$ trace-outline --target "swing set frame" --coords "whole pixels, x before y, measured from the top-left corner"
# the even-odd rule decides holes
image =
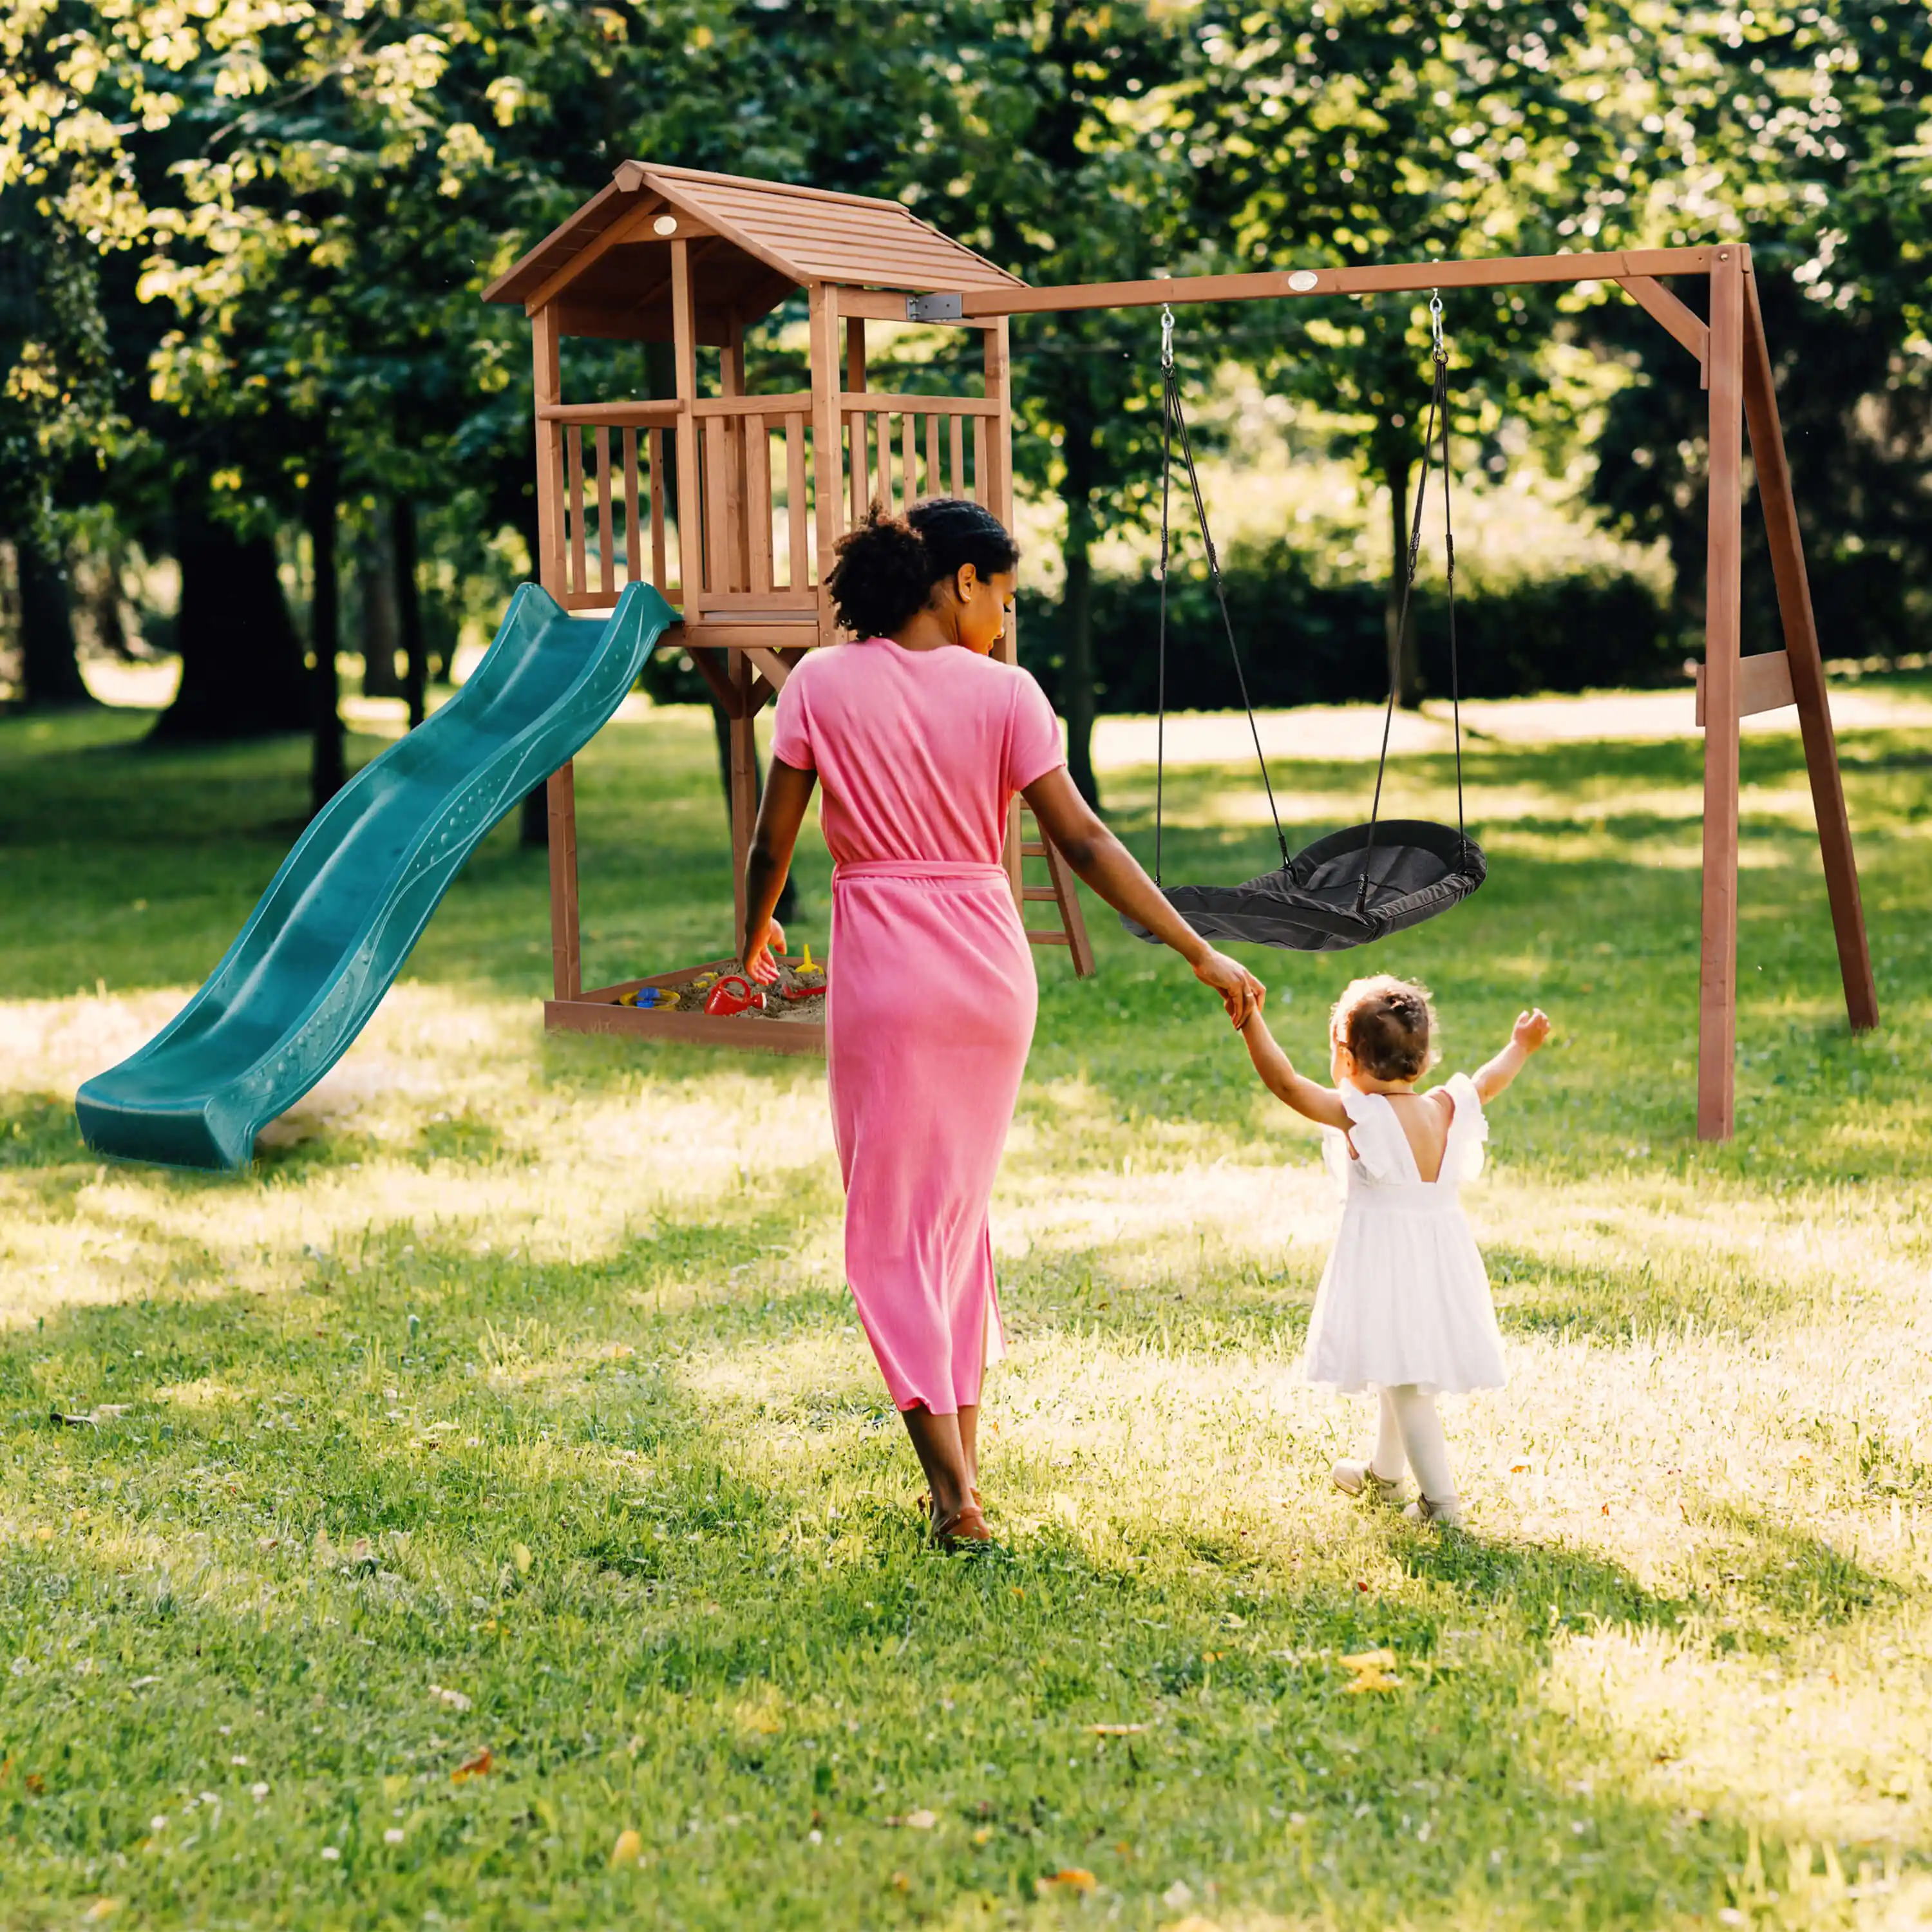
[[[1610,283],[1625,291],[1696,360],[1709,400],[1706,638],[1695,716],[1705,734],[1696,1130],[1711,1140],[1734,1130],[1740,718],[1790,705],[1798,712],[1846,1004],[1855,1031],[1876,1025],[1876,999],[1827,691],[1750,251],[1743,244],[1310,268],[1031,288],[890,201],[627,160],[602,189],[485,290],[485,300],[520,304],[532,326],[540,580],[564,608],[586,615],[611,608],[623,583],[650,580],[681,612],[664,646],[688,652],[730,721],[732,854],[739,924],[757,799],[754,720],[806,650],[839,640],[826,576],[838,537],[874,503],[901,508],[923,494],[969,494],[1010,523],[1012,504],[1011,317],[1038,313],[1550,284]],[[573,766],[566,764],[548,782],[554,996],[544,1004],[548,1026],[794,1052],[823,1050],[822,1026],[754,1024],[623,1005],[642,986],[681,985],[704,966],[586,989],[582,983]],[[868,391],[866,322],[950,325],[980,344],[978,396]],[[1016,802],[1010,810],[1004,857],[1018,910],[1037,902],[1032,943],[1066,948],[1082,977],[1095,967],[1070,867]],[[676,370],[674,396],[565,401],[558,350],[564,337],[669,342]],[[1743,442],[1748,428],[1775,580],[1784,648],[1741,655]],[[809,388],[780,394],[747,393],[745,331],[802,289],[810,314]],[[1664,278],[1702,276],[1708,283],[1708,323],[1664,286]],[[699,348],[718,350],[716,385],[699,382]],[[1027,882],[1025,862],[1046,868],[1045,883]]]
[[[1700,1139],[1725,1140],[1735,1132],[1740,723],[1743,716],[1792,706],[1798,710],[1848,1016],[1855,1033],[1878,1024],[1875,986],[1827,687],[1750,248],[1730,243],[1700,247],[1208,275],[1071,286],[977,291],[935,298],[963,320],[1067,310],[1558,283],[1610,283],[1623,290],[1696,360],[1708,400],[1706,651],[1696,680],[1695,721],[1705,732],[1696,1125]],[[1746,656],[1742,651],[1742,457],[1748,432],[1774,579],[1784,647]],[[1693,276],[1708,280],[1708,323],[1664,286],[1660,278]]]

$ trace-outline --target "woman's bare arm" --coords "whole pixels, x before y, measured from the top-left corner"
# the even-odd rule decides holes
[[[1266,989],[1246,968],[1211,947],[1173,908],[1121,842],[1081,798],[1064,766],[1046,773],[1024,790],[1024,795],[1046,836],[1058,847],[1077,875],[1112,907],[1138,922],[1189,962],[1198,979],[1219,993],[1236,1028],[1261,1009]]]
[[[1351,1123],[1336,1092],[1299,1075],[1275,1039],[1258,1010],[1251,1015],[1240,1030],[1256,1071],[1268,1088],[1292,1109],[1320,1125],[1347,1131]]]
[[[817,782],[815,770],[794,767],[774,757],[769,770],[746,866],[746,915],[740,955],[744,971],[752,979],[769,984],[778,976],[768,949],[774,942],[782,952],[785,942],[784,931],[772,916],[785,882],[800,828]]]

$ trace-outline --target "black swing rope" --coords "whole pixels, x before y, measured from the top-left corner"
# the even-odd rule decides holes
[[[1390,643],[1388,691],[1375,789],[1357,904],[1358,912],[1365,906],[1370,888],[1370,873],[1400,671],[1418,569],[1428,480],[1438,425],[1441,437],[1447,620],[1450,658],[1453,728],[1456,780],[1459,842],[1467,847],[1460,716],[1460,673],[1456,634],[1449,413],[1447,382],[1448,356],[1442,327],[1443,308],[1438,292],[1434,292],[1430,300],[1434,374],[1397,622]]]
[[[1172,310],[1164,305],[1162,315],[1164,406],[1160,610],[1158,639],[1156,884],[1161,883],[1160,859],[1164,779],[1165,682],[1170,533],[1171,449],[1176,432],[1207,559],[1209,574],[1253,742],[1284,869],[1290,862],[1290,853],[1281,824],[1226,598],[1216,548],[1211,536],[1172,354]]]
[[[1168,902],[1203,936],[1313,952],[1348,949],[1408,928],[1457,904],[1483,884],[1487,862],[1466,830],[1460,719],[1460,664],[1455,623],[1447,356],[1439,296],[1432,298],[1435,367],[1413,520],[1406,554],[1396,560],[1402,577],[1370,822],[1327,834],[1292,854],[1282,824],[1208,515],[1173,355],[1173,314],[1163,307],[1162,351],[1162,427],[1158,650],[1155,878]],[[1181,463],[1205,550],[1208,572],[1280,851],[1280,867],[1238,884],[1167,886],[1163,881],[1168,578],[1176,549],[1172,526],[1173,466]],[[1438,458],[1439,436],[1444,495],[1443,516],[1458,806],[1456,829],[1421,820],[1380,820],[1396,703],[1417,578],[1430,471]],[[1154,941],[1154,932],[1124,913],[1122,924],[1142,940]]]

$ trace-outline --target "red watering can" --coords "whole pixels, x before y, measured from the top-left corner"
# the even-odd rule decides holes
[[[742,975],[732,974],[722,976],[705,997],[704,1011],[713,1017],[730,1017],[753,1009],[763,1010],[766,1003],[764,993]]]

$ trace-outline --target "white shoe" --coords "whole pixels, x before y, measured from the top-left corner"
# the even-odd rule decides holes
[[[1403,1510],[1404,1520],[1418,1525],[1436,1524],[1457,1528],[1463,1526],[1463,1510],[1459,1498],[1453,1496],[1438,1501],[1423,1496]]]
[[[1361,1496],[1366,1492],[1371,1502],[1389,1507],[1398,1507],[1408,1490],[1403,1478],[1385,1479],[1376,1472],[1369,1460],[1342,1460],[1331,1466],[1331,1482],[1337,1490],[1350,1496]]]

